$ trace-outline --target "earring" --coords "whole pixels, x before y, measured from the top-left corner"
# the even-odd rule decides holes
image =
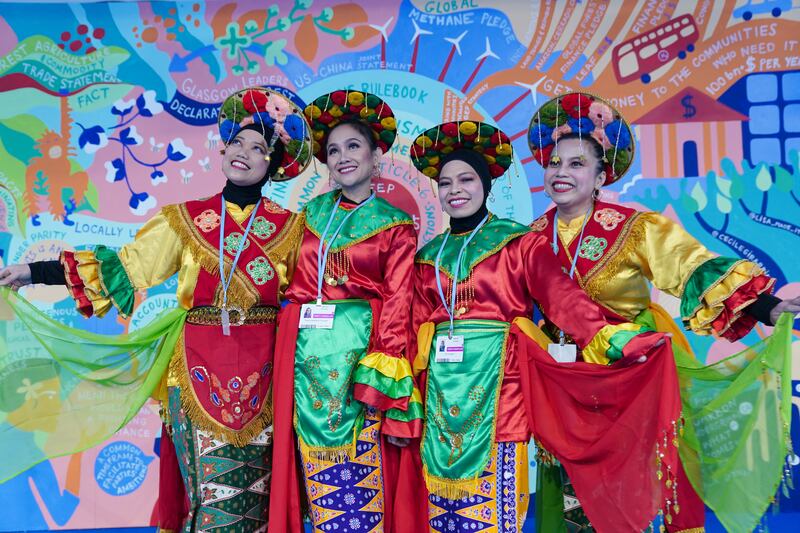
[[[593,191],[592,196],[594,200],[598,200],[599,199],[601,194],[601,190],[599,188],[595,188]]]
[[[373,168],[372,176],[375,178],[379,178],[380,176],[380,166],[376,163]]]
[[[219,151],[220,155],[225,155],[226,151],[226,149],[225,148],[221,148]]]

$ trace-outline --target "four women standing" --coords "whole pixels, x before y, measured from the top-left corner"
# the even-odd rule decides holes
[[[520,531],[528,507],[527,442],[533,435],[567,467],[586,510],[598,528],[638,527],[662,506],[678,515],[671,482],[690,490],[666,440],[678,417],[677,383],[663,334],[652,333],[672,320],[650,304],[645,278],[682,299],[683,318],[691,328],[738,339],[759,319],[772,323],[781,311],[797,312],[800,302],[779,302],[764,295],[773,283],[753,263],[715,258],[665,218],[595,201],[594,191],[620,177],[632,159],[632,137],[622,118],[600,99],[576,93],[548,102],[536,116],[529,135],[536,158],[546,166],[545,187],[557,206],[529,227],[489,214],[486,204],[493,181],[513,162],[509,137],[492,126],[471,121],[449,122],[429,129],[412,143],[411,160],[424,175],[436,180],[443,210],[450,216],[450,228],[416,253],[416,236],[411,218],[375,195],[370,183],[397,134],[391,107],[374,95],[345,89],[318,97],[302,113],[274,91],[254,88],[233,95],[222,107],[220,120],[227,185],[212,198],[166,207],[142,228],[135,242],[116,253],[105,248],[62,254],[63,276],[53,264],[0,270],[0,284],[16,287],[29,282],[67,282],[82,312],[102,314],[115,305],[123,315],[132,311],[134,290],[152,286],[179,271],[177,334],[158,396],[164,403],[165,436],[161,455],[163,528],[196,531],[222,527],[229,531],[301,531],[301,485],[315,531],[404,530],[393,517],[416,509],[413,499],[428,494],[427,519],[430,529]],[[301,172],[313,153],[327,168],[335,189],[310,201],[297,216],[260,195],[266,181],[292,178]],[[424,485],[418,493],[395,489],[414,476],[399,470],[400,452],[413,454],[419,437]],[[530,320],[535,303],[558,330],[551,344]],[[582,363],[559,365],[579,350],[583,361],[619,364],[601,368]],[[664,464],[667,485],[640,476]],[[591,487],[598,476],[608,477],[602,499]],[[287,300],[276,336],[275,319],[283,296]],[[683,502],[689,520],[703,509]]]

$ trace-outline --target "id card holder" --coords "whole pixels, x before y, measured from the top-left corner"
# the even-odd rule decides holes
[[[452,363],[463,362],[464,344],[464,335],[454,335],[450,337],[447,335],[439,335],[436,339],[435,362]]]
[[[548,346],[548,353],[558,362],[565,363],[576,362],[577,356],[577,348],[575,344],[569,343],[565,344],[555,343],[550,343]]]
[[[302,304],[299,325],[299,329],[332,329],[335,315],[335,304],[315,304]]]

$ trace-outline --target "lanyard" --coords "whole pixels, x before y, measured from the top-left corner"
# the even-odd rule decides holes
[[[436,257],[435,262],[435,272],[438,292],[441,300],[448,314],[450,323],[449,330],[449,337],[452,338],[454,326],[454,318],[459,270],[462,259],[467,247],[470,242],[487,221],[489,217],[489,213],[487,213],[478,225],[472,231],[462,245],[458,255],[452,276],[453,281],[451,293],[451,300],[449,308],[442,286],[440,272],[440,263],[442,254],[450,234],[450,229],[445,235]]]
[[[348,212],[342,221],[333,233],[326,247],[324,247],[325,239],[336,215],[339,206],[341,202],[342,196],[340,195],[333,208],[325,228],[320,237],[317,260],[318,266],[317,297],[317,305],[322,304],[322,291],[323,277],[328,258],[328,254],[332,246],[338,235],[350,217],[358,210],[374,199],[376,195],[375,191],[372,191],[371,195],[362,203],[358,205]]]
[[[575,253],[573,257],[569,274],[570,279],[574,279],[574,272],[576,268],[577,260],[579,255],[585,229],[594,208],[594,204],[592,203],[586,213],[578,239],[578,245]],[[553,225],[553,237],[551,245],[554,253],[556,256],[558,253],[558,235],[557,231],[558,225],[558,212],[556,209]],[[563,331],[559,331],[559,336],[560,344],[565,345],[565,336]]]
[[[252,224],[259,206],[258,202],[254,207],[232,263],[231,269],[228,276],[225,275],[224,266],[224,249],[226,210],[225,200],[222,196],[222,211],[219,242],[219,268],[222,288],[223,290],[223,301],[221,310],[222,324],[224,334],[229,336],[229,326],[230,326],[227,302],[227,296],[228,288],[232,280],[241,253],[245,247]]]

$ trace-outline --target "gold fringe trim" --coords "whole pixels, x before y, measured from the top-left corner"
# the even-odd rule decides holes
[[[464,275],[461,279],[456,281],[463,281],[476,266],[486,259],[497,253],[511,241],[528,233],[530,231],[523,231],[525,232],[513,233],[508,235],[491,249],[483,253],[470,263],[469,267],[466,273],[459,273]],[[446,265],[440,264],[440,271],[445,274],[448,278],[452,279],[454,277]],[[427,259],[421,259],[421,258],[414,261],[419,264],[426,264],[435,268],[435,261]]]
[[[257,415],[240,430],[235,430],[217,421],[205,410],[199,401],[190,380],[185,353],[184,332],[182,332],[176,344],[174,353],[169,365],[169,374],[176,379],[180,390],[181,405],[187,416],[197,428],[210,432],[213,436],[237,447],[243,447],[247,445],[257,436],[272,424],[273,416],[271,398],[271,385],[262,405],[262,411]]]
[[[578,276],[579,281],[592,300],[598,302],[600,293],[617,274],[623,265],[645,236],[645,228],[643,222],[642,213],[634,213],[630,218],[609,251],[598,264],[593,267],[582,279]]]
[[[352,460],[356,454],[356,441],[355,439],[350,443],[340,446],[329,447],[319,446],[309,446],[298,434],[298,441],[301,453],[305,459],[310,460],[320,467],[324,467],[323,462],[341,464]]]
[[[706,531],[704,527],[695,527],[697,528],[684,529],[676,531],[675,533],[705,533],[705,530]]]
[[[261,249],[273,264],[285,262],[287,257],[293,252],[299,250],[300,245],[304,234],[305,222],[305,215],[292,213],[283,226],[280,232]]]
[[[329,253],[334,253],[338,252],[365,241],[382,232],[398,226],[408,225],[412,225],[414,221],[402,219],[401,220],[393,221],[385,224],[367,233],[354,238],[346,243],[345,244],[333,247],[329,251]],[[305,227],[319,239],[320,235],[316,230],[306,223]]]
[[[480,473],[474,477],[465,479],[451,479],[435,476],[429,473],[426,466],[423,465],[423,476],[429,492],[434,495],[452,500],[456,500],[469,497],[475,494],[475,490],[476,484],[480,476]]]
[[[205,270],[213,275],[219,275],[219,250],[197,234],[194,224],[184,204],[165,206],[162,211],[171,229],[177,234],[183,245],[189,249],[195,261]],[[241,270],[237,269],[234,274],[228,293],[229,304],[241,306],[245,309],[249,309],[259,301],[259,292],[253,288],[247,277]],[[231,261],[226,257],[226,266],[231,267]]]

